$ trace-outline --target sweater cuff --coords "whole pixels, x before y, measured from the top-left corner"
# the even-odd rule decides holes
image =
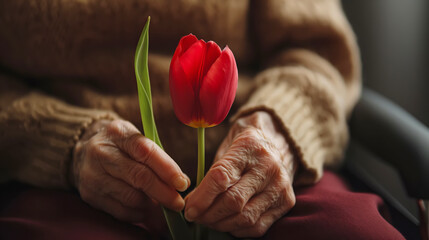
[[[115,113],[107,111],[81,109],[69,106],[70,107],[63,108],[57,112],[56,116],[59,121],[54,125],[49,126],[56,129],[56,132],[52,131],[51,139],[54,146],[64,146],[64,149],[53,148],[53,153],[55,150],[55,154],[62,154],[67,158],[60,162],[60,179],[62,184],[68,188],[70,187],[69,177],[70,163],[73,157],[73,149],[77,142],[89,126],[95,122],[102,119],[109,120],[114,120],[119,118]],[[45,157],[53,157],[54,155]],[[51,161],[55,159],[48,160],[46,161]]]
[[[330,94],[322,91],[329,91],[329,87],[323,87],[317,86],[316,82],[318,77],[322,77],[304,68],[282,67],[267,70],[259,75],[257,80],[258,88],[253,93],[247,103],[241,107],[231,120],[234,121],[239,118],[257,111],[265,111],[271,114],[273,118],[277,120],[281,129],[295,156],[300,163],[299,167],[294,180],[294,185],[306,185],[315,183],[322,177],[324,165],[337,163],[342,156],[342,152],[348,137],[345,118],[340,114],[336,113],[331,109],[341,109],[341,104]]]
[[[7,122],[8,128],[12,133],[5,135],[17,136],[22,134],[26,140],[20,147],[24,149],[21,157],[25,159],[16,169],[14,176],[17,180],[41,187],[58,188],[70,188],[70,184],[68,178],[69,167],[72,156],[72,152],[75,145],[86,128],[91,125],[94,121],[102,119],[109,119],[113,120],[119,118],[115,113],[107,111],[103,111],[92,109],[85,109],[69,105],[57,100],[37,93],[34,93],[29,96],[13,103],[14,117]]]

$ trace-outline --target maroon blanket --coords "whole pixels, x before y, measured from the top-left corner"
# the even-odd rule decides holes
[[[155,213],[148,213],[148,222],[135,225],[121,222],[106,214],[92,208],[86,204],[74,193],[37,189],[23,186],[5,187],[1,190],[0,229],[0,239],[89,239],[93,240],[134,239],[138,240],[149,239],[168,239],[167,231],[159,209],[154,209]],[[376,195],[364,193],[356,193],[349,191],[343,181],[337,176],[330,172],[325,172],[324,176],[320,182],[313,186],[304,188],[296,189],[297,200],[296,205],[290,212],[274,224],[263,239],[403,239],[402,235],[395,229],[382,217],[383,201]]]

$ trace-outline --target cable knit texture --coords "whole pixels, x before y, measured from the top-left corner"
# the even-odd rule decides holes
[[[0,150],[2,153],[2,162],[1,181],[10,178],[37,186],[48,187],[68,187],[68,167],[71,156],[71,150],[82,133],[92,122],[101,119],[113,119],[117,118],[116,114],[98,110],[82,109],[68,105],[56,99],[47,96],[37,91],[31,91],[10,102],[8,105],[1,109],[0,116]]]
[[[68,186],[66,177],[73,147],[84,130],[95,120],[123,118],[141,127],[133,66],[133,56],[140,32],[148,16],[151,15],[149,68],[151,79],[155,115],[164,147],[188,175],[194,176],[196,135],[192,129],[182,125],[175,117],[168,91],[168,73],[170,58],[181,36],[191,33],[206,40],[214,40],[222,46],[228,45],[234,53],[239,67],[239,85],[236,100],[231,111],[231,121],[258,110],[268,111],[276,120],[301,164],[294,184],[310,184],[320,179],[324,165],[339,165],[348,137],[346,120],[360,94],[360,62],[354,35],[343,14],[339,0],[209,0],[205,1],[183,0],[132,0],[128,1],[102,0],[71,1],[67,0],[45,0],[35,1],[15,0],[0,2],[0,111],[0,133],[1,181],[13,179],[39,186],[64,188]],[[217,147],[229,129],[226,122],[215,128],[207,130],[207,147],[208,159],[214,156]]]

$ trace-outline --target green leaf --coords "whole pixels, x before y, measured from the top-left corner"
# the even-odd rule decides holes
[[[144,133],[146,137],[150,139],[163,148],[157,132],[152,106],[152,100],[148,67],[148,60],[149,30],[150,16],[148,19],[144,27],[139,40],[136,51],[134,64],[137,83],[140,110]],[[163,208],[164,213],[172,236],[174,240],[188,240],[193,238],[193,235],[184,218],[182,213],[175,212],[166,208]]]
[[[135,56],[135,60],[134,64],[138,90],[140,109],[144,132],[146,137],[152,140],[156,143],[162,148],[162,145],[158,136],[152,108],[152,101],[150,83],[148,68],[148,47],[149,43],[148,39],[149,31],[150,17],[148,17],[147,23],[146,23],[139,40],[136,51]]]

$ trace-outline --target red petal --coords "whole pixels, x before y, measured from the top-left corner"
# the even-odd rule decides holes
[[[175,54],[170,64],[169,79],[170,93],[175,113],[179,120],[185,124],[188,124],[194,120],[193,117],[196,110],[195,95],[191,84],[182,68],[179,60],[178,55]]]
[[[204,78],[199,93],[200,105],[202,109],[202,117],[207,123],[216,125],[223,121],[230,109],[234,100],[238,82],[238,74],[236,62],[232,52],[227,46],[222,52],[219,58],[214,62]]]
[[[187,51],[190,46],[198,40],[195,35],[190,34],[181,38],[177,47],[175,51],[174,56],[180,56],[185,52]]]
[[[205,47],[205,43],[203,40],[199,40],[191,45],[179,58],[179,61],[185,74],[186,74],[188,80],[194,88],[194,89],[196,93],[199,86],[199,76],[201,65],[203,59]]]
[[[206,43],[206,55],[204,61],[204,67],[203,71],[202,76],[205,76],[212,65],[215,61],[221,54],[221,50],[219,46],[214,42],[212,41],[210,41]]]

